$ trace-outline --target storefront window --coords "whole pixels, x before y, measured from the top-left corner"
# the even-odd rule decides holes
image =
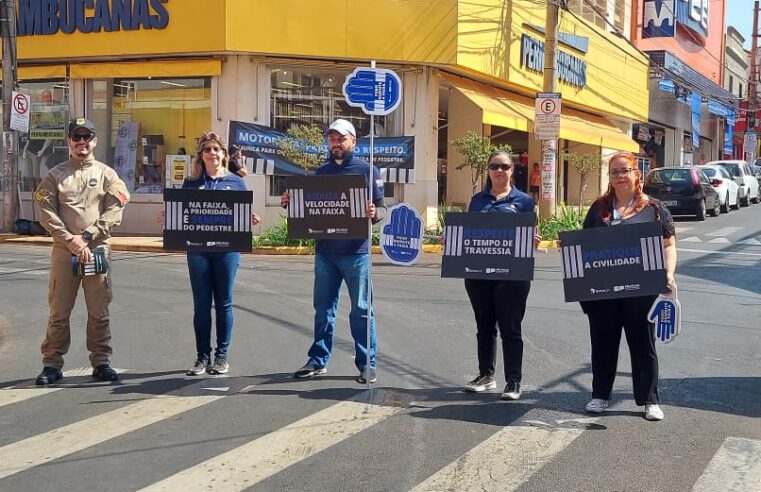
[[[96,158],[113,166],[134,194],[162,193],[166,178],[165,165],[166,155],[192,153],[198,135],[209,129],[211,121],[211,82],[209,78],[192,79],[117,79],[92,82],[91,90],[92,118],[99,135]]]
[[[357,108],[349,106],[346,102],[342,93],[342,85],[350,70],[293,67],[278,67],[271,69],[270,106],[270,124],[272,128],[282,132],[299,125],[316,125],[323,129],[327,128],[334,119],[343,118],[353,123],[360,139],[370,135],[370,117]],[[390,115],[375,117],[375,137],[400,136],[401,118],[400,109]],[[269,197],[279,197],[284,190],[285,176],[275,175],[270,177],[268,191]],[[386,194],[393,196],[395,186],[387,183]]]
[[[20,84],[20,91],[29,95],[31,99],[30,130],[28,134],[19,133],[18,159],[20,183],[22,191],[33,191],[50,168],[68,159],[68,147],[66,141],[66,128],[69,118],[69,97],[68,84],[64,81],[46,81],[25,83]]]

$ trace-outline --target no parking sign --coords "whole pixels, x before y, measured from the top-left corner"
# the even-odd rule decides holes
[[[12,108],[10,125],[12,129],[22,132],[27,133],[29,132],[30,117],[30,99],[28,95],[13,91],[12,94]]]

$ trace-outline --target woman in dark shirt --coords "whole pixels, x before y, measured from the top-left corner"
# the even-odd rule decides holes
[[[522,364],[523,346],[521,327],[531,283],[527,281],[465,279],[465,287],[474,312],[477,328],[477,340],[479,367],[479,374],[465,386],[466,391],[478,392],[496,388],[495,373],[495,365],[497,353],[497,326],[501,337],[506,380],[507,384],[501,398],[507,400],[518,400],[521,395]],[[532,198],[512,185],[513,163],[508,153],[503,151],[495,151],[490,156],[488,162],[488,177],[485,189],[472,197],[468,212],[485,212],[510,213],[533,212],[536,206]]]
[[[205,252],[187,252],[187,260],[194,304],[194,313],[193,322],[195,334],[197,355],[195,363],[187,372],[188,375],[213,374],[223,374],[229,372],[228,352],[231,341],[233,325],[232,299],[235,279],[240,261],[240,252]],[[197,151],[191,167],[190,175],[183,183],[183,189],[219,190],[231,190],[246,191],[246,186],[240,177],[228,171],[229,158],[223,138],[212,131],[199,136]],[[211,361],[211,318],[212,298],[214,302],[216,326],[216,351],[213,365]],[[252,214],[252,223],[256,225],[259,221],[258,215]]]
[[[645,418],[649,420],[661,420],[665,417],[660,407],[657,388],[658,376],[658,361],[655,348],[654,325],[647,320],[647,314],[657,296],[641,296],[628,298],[581,302],[581,306],[589,320],[592,355],[593,388],[592,399],[586,406],[587,412],[600,413],[608,407],[616,373],[621,333],[623,328],[630,351],[634,393],[636,404],[645,407]],[[620,151],[609,159],[609,171],[610,183],[607,191],[592,204],[584,220],[583,227],[618,227],[628,224],[657,221],[661,222],[667,275],[667,285],[670,290],[675,284],[674,275],[677,258],[674,222],[670,213],[660,202],[642,193],[641,175],[634,154]]]

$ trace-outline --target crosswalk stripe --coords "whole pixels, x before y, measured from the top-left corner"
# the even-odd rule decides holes
[[[705,234],[706,236],[719,237],[724,236],[728,236],[743,229],[743,227],[724,227],[719,229]]]
[[[58,391],[63,388],[8,388],[0,390],[0,407],[19,402]]]
[[[744,438],[730,437],[725,440],[693,487],[691,492],[710,492],[720,490],[726,492],[740,492],[758,490],[761,483],[761,440],[756,440]]]
[[[178,397],[158,396],[64,426],[5,446],[0,448],[0,479],[4,478],[41,464],[66,456],[184,412],[218,400],[224,396],[208,396]]]
[[[725,237],[718,237],[709,241],[708,242],[708,243],[717,244],[731,244],[731,242]]]
[[[584,431],[580,428],[543,428],[527,426],[511,426],[504,428],[409,491],[412,492],[437,492],[447,490],[466,491],[492,491],[507,492],[517,489],[537,471],[571,443]]]
[[[678,239],[679,242],[702,242],[702,240],[700,238],[693,236],[691,237],[690,237],[682,239]]]
[[[139,492],[190,490],[238,491],[246,489],[286,468],[350,437],[404,410],[400,407],[371,405],[354,401],[343,401],[213,458],[198,464],[143,489]]]

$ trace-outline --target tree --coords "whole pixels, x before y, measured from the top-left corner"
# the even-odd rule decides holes
[[[482,136],[472,131],[468,131],[465,136],[451,140],[450,142],[455,149],[463,156],[464,161],[454,167],[458,170],[470,167],[471,175],[472,194],[476,193],[478,185],[487,169],[489,155],[496,150],[502,150],[509,153],[512,148],[508,145],[493,145],[488,137]]]
[[[561,155],[562,159],[566,160],[572,168],[576,170],[580,177],[579,194],[579,203],[578,207],[579,213],[581,213],[583,202],[583,198],[587,185],[587,179],[590,173],[598,171],[602,165],[602,156],[600,150],[590,153],[579,153],[572,151],[562,150]]]
[[[316,168],[326,160],[326,153],[322,151],[322,145],[324,141],[324,136],[322,131],[317,125],[298,125],[287,130],[286,134],[286,138],[278,138],[277,142],[285,158],[289,161],[303,168],[305,176],[310,171]]]

